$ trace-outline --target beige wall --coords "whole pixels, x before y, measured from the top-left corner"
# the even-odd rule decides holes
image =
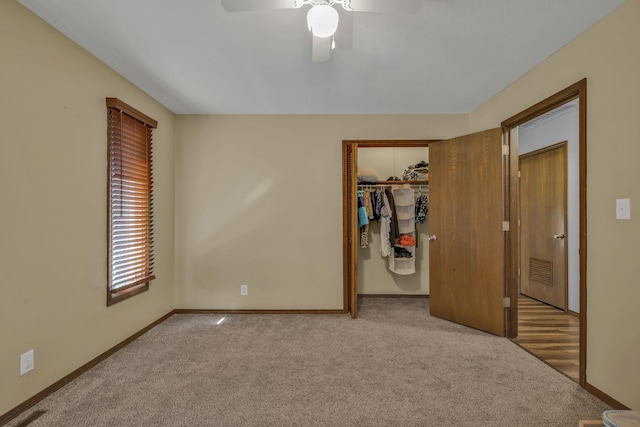
[[[343,309],[342,254],[341,141],[351,139],[440,139],[466,133],[467,115],[340,116],[324,115],[276,116],[179,116],[176,161],[177,308],[273,309]],[[240,296],[240,284],[249,284],[249,296]]]
[[[173,252],[174,248],[173,153],[174,115],[110,69],[13,0],[2,0],[0,5],[0,192],[2,196],[0,217],[0,415],[11,409],[173,309]],[[149,291],[112,307],[106,308],[107,217],[106,202],[107,175],[106,116],[106,96],[118,97],[159,121],[155,136],[156,279]],[[19,355],[30,349],[35,349],[35,370],[19,377]]]
[[[588,164],[587,199],[588,254],[587,259],[588,323],[587,382],[630,407],[640,410],[640,311],[637,306],[640,301],[640,212],[638,208],[640,200],[640,102],[640,8],[640,0],[631,0],[470,114],[471,131],[494,127],[504,120],[552,94],[586,77],[587,81],[587,160]],[[615,198],[631,198],[632,220],[618,222],[615,217]]]

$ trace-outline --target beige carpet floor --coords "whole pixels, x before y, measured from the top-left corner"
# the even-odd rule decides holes
[[[345,315],[175,315],[9,423],[13,427],[36,410],[48,411],[29,426],[453,426],[560,426],[577,426],[580,419],[600,418],[602,411],[610,408],[569,379],[507,340],[429,316],[427,299],[390,299],[366,298],[361,300],[360,317],[354,320]]]

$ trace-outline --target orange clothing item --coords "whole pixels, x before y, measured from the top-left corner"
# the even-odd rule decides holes
[[[414,246],[415,244],[415,240],[414,238],[410,236],[405,234],[404,236],[403,234],[399,240],[399,244],[402,246]]]

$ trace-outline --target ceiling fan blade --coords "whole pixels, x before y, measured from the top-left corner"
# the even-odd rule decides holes
[[[415,13],[419,11],[423,4],[424,0],[351,0],[350,3],[351,8],[355,11],[371,12],[400,13]]]
[[[312,62],[320,62],[327,61],[330,57],[331,47],[332,41],[332,37],[320,37],[312,36]]]
[[[352,50],[353,46],[353,37],[354,17],[354,13],[350,11],[347,11],[339,7],[340,20],[339,18],[339,28],[335,35],[336,48],[339,50],[344,51]]]
[[[294,8],[297,0],[221,0],[222,6],[226,12],[239,12],[263,10],[285,9]]]

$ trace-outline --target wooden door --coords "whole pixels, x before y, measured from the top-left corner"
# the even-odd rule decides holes
[[[435,143],[430,145],[430,197],[429,228],[431,236],[430,247],[430,314],[501,336],[505,334],[503,299],[504,295],[503,270],[504,261],[502,219],[503,207],[502,164],[502,134],[500,128]]]
[[[521,293],[566,311],[567,307],[567,248],[566,239],[567,203],[567,158],[566,143],[561,143],[544,149],[520,156],[520,174],[521,254],[520,259]]]

